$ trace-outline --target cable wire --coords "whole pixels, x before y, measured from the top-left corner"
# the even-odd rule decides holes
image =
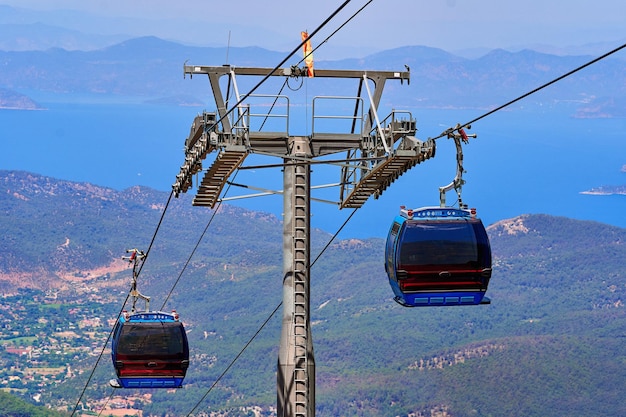
[[[324,44],[333,36],[346,25],[354,18],[374,0],[370,0],[358,10],[349,18],[341,25],[327,37],[316,47],[312,49],[310,53],[305,56],[299,61],[297,65],[299,65],[303,63],[309,55],[311,55]]]
[[[324,44],[340,30],[345,26],[374,0],[370,0],[358,10],[349,18],[341,25],[321,42],[318,46],[312,49],[310,53],[304,56],[296,65],[297,66],[301,64],[305,61],[307,57],[311,55]],[[288,86],[288,82],[289,78],[286,79],[278,94],[279,95],[281,94],[285,86]],[[279,97],[276,97],[269,111],[270,114],[274,107]],[[259,130],[262,129],[268,117],[267,115]]]
[[[161,310],[163,310],[168,301],[179,282],[184,272],[188,266],[191,260],[198,248],[213,220],[218,212],[222,202],[220,200],[217,206],[200,236],[177,278],[171,289],[165,299],[162,305]],[[229,183],[224,193],[224,197],[227,194],[232,184]],[[239,171],[238,168],[233,176],[233,180],[235,179]]]
[[[337,231],[322,250],[311,264],[310,266],[312,267],[326,250],[334,240],[341,231],[347,224],[359,208],[355,208],[352,212],[347,218]]]
[[[97,417],[100,417],[104,411],[108,404],[112,398],[115,390],[113,389],[107,400],[102,406],[99,413],[98,413]]]
[[[346,0],[309,35],[308,38],[304,40],[277,65],[266,75],[249,91],[245,94],[228,110],[213,124],[218,125],[223,120],[239,106],[264,83],[272,76],[272,74],[282,67],[292,56],[298,52],[303,45],[314,36],[347,5],[352,0]]]
[[[179,282],[182,276],[199,246],[212,222],[216,215],[221,204],[220,202],[217,207],[214,211],[203,231],[200,236],[196,244],[190,254],[182,269],[168,294],[165,299],[160,310],[163,311],[168,301]]]
[[[112,328],[108,335],[104,345],[94,365],[90,374],[72,411],[70,417],[74,415],[77,410],[78,406],[84,395],[89,384],[102,357],[112,335],[113,330]],[[118,314],[118,318],[122,313],[125,305],[130,297],[130,290]]]
[[[273,317],[282,305],[284,303],[281,301],[265,320],[259,328],[225,369],[218,377],[207,391],[186,416],[186,417],[190,417],[191,415],[200,405],[219,382],[228,372],[248,347],[260,333],[262,330]],[[309,265],[310,269],[320,258],[330,245],[351,219],[358,209],[359,208],[353,210],[343,223],[320,252],[313,262]]]
[[[266,319],[260,327],[230,363],[215,381],[203,396],[193,408],[186,416],[189,417],[204,400],[212,390],[227,373],[239,358],[243,354],[246,349],[254,340],[269,321],[275,314],[282,305],[282,300],[276,307],[273,311]]]
[[[625,48],[626,48],[626,43],[586,63],[532,90],[498,107],[466,123],[458,126],[461,128],[466,127],[474,123],[523,99],[557,82],[562,80],[583,69],[606,58],[611,55]],[[450,128],[438,136],[432,139],[438,139],[448,135],[452,130],[456,130],[456,128]]]
[[[168,208],[174,194],[173,189],[170,194],[159,221],[148,248],[146,252],[142,263],[137,274],[137,278],[141,272],[155,240]]]

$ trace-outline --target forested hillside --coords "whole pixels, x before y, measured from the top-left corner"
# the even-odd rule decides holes
[[[0,412],[3,417],[63,417],[65,414],[39,406],[35,406],[19,399],[9,394],[0,391]]]
[[[70,283],[125,270],[128,265],[120,260],[126,249],[137,247],[147,250],[168,199],[168,195],[142,186],[120,191],[88,184],[63,181],[24,172],[0,171],[0,207],[4,232],[0,237],[0,269],[1,285],[8,290],[23,287],[43,289],[57,288],[66,289]],[[206,247],[213,248],[211,240],[220,237],[220,252],[215,258],[228,257],[241,248],[241,243],[237,238],[245,231],[267,237],[269,242],[276,241],[276,245],[272,247],[257,241],[248,242],[249,262],[256,262],[260,257],[269,261],[281,259],[278,252],[280,231],[277,219],[272,215],[256,212],[241,213],[236,220],[227,214],[236,212],[236,208],[225,206],[221,209],[224,214],[212,229]],[[163,237],[156,244],[154,258],[162,258],[164,262],[182,262],[188,251],[192,236],[199,236],[213,212],[205,209],[193,208],[189,199],[172,199],[169,209],[170,216],[163,223]],[[200,252],[198,257],[205,257],[207,252]]]
[[[493,304],[478,307],[404,308],[393,302],[383,267],[383,239],[336,241],[317,259],[331,234],[315,231],[311,276],[312,331],[315,345],[317,414],[321,416],[610,416],[626,415],[623,393],[626,389],[626,274],[623,263],[626,258],[626,230],[601,224],[542,215],[522,215],[489,226],[495,269],[488,292]],[[0,171],[0,225],[4,231],[0,245],[0,274],[3,281],[2,320],[3,369],[22,369],[18,380],[5,373],[0,379],[21,390],[24,398],[67,410],[73,407],[90,374],[128,290],[130,271],[126,264],[113,268],[129,246],[147,250],[169,194],[139,187],[120,192],[92,185],[58,180],[29,173]],[[152,298],[153,309],[177,309],[189,332],[192,364],[182,390],[112,392],[107,382],[114,374],[107,354],[100,360],[80,407],[96,411],[110,395],[130,410],[143,410],[144,416],[185,415],[197,404],[195,415],[252,415],[249,407],[257,407],[259,415],[270,416],[275,407],[275,371],[280,329],[280,314],[271,316],[282,300],[282,249],[280,221],[273,216],[224,205],[216,212],[191,206],[190,200],[172,200],[140,277],[140,289]],[[54,386],[36,377],[32,386],[27,376],[46,366],[60,370]],[[65,339],[75,353],[48,355],[40,348]],[[8,351],[20,347],[41,353],[36,363]],[[240,352],[241,356],[209,392],[214,383]],[[190,254],[206,227],[204,237],[191,259]],[[241,352],[266,320],[270,319],[246,349]],[[71,349],[60,345],[59,353]],[[101,324],[88,327],[97,318]]]

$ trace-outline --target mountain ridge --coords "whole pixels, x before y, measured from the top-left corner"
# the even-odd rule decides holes
[[[147,187],[136,186],[120,191],[87,183],[62,180],[21,171],[0,171],[0,204],[5,232],[0,239],[0,246],[5,248],[0,254],[0,281],[6,290],[19,288],[24,281],[31,282],[33,288],[67,288],[72,282],[92,280],[99,276],[118,273],[127,269],[127,265],[120,260],[127,247],[122,247],[114,241],[126,238],[130,244],[137,244],[137,232],[145,234],[142,239],[144,248],[150,243],[144,240],[153,232],[167,203],[167,194]],[[232,206],[224,206],[220,210],[249,221],[254,220],[276,225],[278,221],[273,215],[242,209]],[[172,212],[187,219],[187,226],[198,221],[201,213],[206,214],[208,210],[192,210],[189,197],[173,202]],[[149,219],[148,223],[138,223],[134,217]],[[114,230],[114,237],[109,234],[108,228]],[[36,226],[42,223],[48,227],[43,228]]]
[[[5,69],[0,76],[0,84],[5,90],[4,95],[36,91],[61,95],[81,93],[98,97],[109,95],[121,97],[128,96],[139,97],[146,102],[159,102],[168,97],[188,97],[180,103],[203,103],[195,84],[187,82],[180,75],[180,67],[186,62],[218,66],[225,64],[221,57],[228,57],[230,65],[274,68],[275,63],[284,60],[284,53],[267,50],[259,47],[221,48],[185,46],[151,36],[130,39],[94,51],[71,51],[55,48],[44,51],[0,51],[0,62],[5,62]],[[390,100],[405,102],[409,106],[419,108],[489,108],[562,75],[591,60],[592,56],[558,56],[527,50],[515,52],[495,50],[475,59],[463,58],[436,48],[421,46],[408,46],[380,52],[361,58],[316,62],[316,68],[367,68],[379,70],[404,70],[405,66],[411,69],[412,82],[407,88],[390,90]],[[626,117],[620,104],[626,94],[626,76],[623,70],[624,60],[618,57],[605,60],[553,86],[532,99],[542,102],[579,102],[577,117]]]
[[[14,30],[0,30],[0,49],[17,49],[29,46],[36,49],[45,49],[51,45],[65,49],[81,49],[90,48],[95,49],[135,37],[140,33],[154,33],[153,25],[158,24],[168,27],[169,36],[158,36],[183,44],[192,45],[201,42],[207,46],[207,38],[223,39],[221,34],[232,29],[234,33],[244,29],[230,21],[229,25],[216,23],[213,28],[206,28],[201,32],[192,26],[200,24],[192,20],[193,16],[186,20],[177,20],[130,19],[117,16],[113,17],[97,16],[84,11],[63,9],[40,11],[19,7],[0,5],[0,25],[15,26]],[[557,55],[597,55],[615,46],[617,42],[623,43],[625,39],[612,41],[597,41],[578,45],[556,46],[539,43],[510,45],[504,49],[512,51],[524,49],[532,49]],[[276,43],[290,46],[286,41],[276,42],[279,35],[271,31],[265,31],[261,28],[256,28],[258,35],[253,39],[272,39]],[[489,49],[481,47],[451,52],[460,55],[475,56]],[[27,29],[35,23],[44,24],[48,31],[38,36]],[[185,25],[189,27],[185,34],[177,33],[175,28]],[[340,45],[337,49],[354,52],[354,48]],[[24,38],[35,38],[37,42],[24,43]],[[81,48],[75,47],[82,44]]]

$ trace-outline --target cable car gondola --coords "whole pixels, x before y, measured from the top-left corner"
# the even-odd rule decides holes
[[[188,342],[185,330],[176,312],[169,313],[163,312],[145,311],[147,312],[130,313],[124,312],[117,322],[113,332],[112,351],[112,360],[118,379],[110,381],[112,386],[122,388],[180,388],[189,365],[189,351]]]
[[[387,237],[385,255],[385,267],[391,287],[399,304],[409,307],[430,306],[474,305],[491,303],[485,295],[491,275],[491,250],[487,234],[481,220],[475,216],[475,209],[470,210],[447,207],[428,207],[412,210],[401,207],[401,212],[394,220]]]

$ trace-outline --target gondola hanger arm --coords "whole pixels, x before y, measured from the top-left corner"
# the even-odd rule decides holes
[[[445,132],[447,137],[454,140],[456,151],[456,166],[457,166],[455,178],[448,184],[439,188],[440,194],[440,207],[446,207],[446,193],[453,189],[456,191],[458,199],[459,208],[464,208],[461,195],[462,187],[465,183],[462,177],[464,172],[466,172],[463,167],[463,156],[462,143],[465,144],[469,143],[469,138],[476,138],[477,134],[468,134],[465,132],[465,128],[470,129],[470,125],[461,126],[459,123],[454,127]]]
[[[135,248],[126,250],[126,253],[130,253],[130,256],[123,256],[122,259],[127,260],[133,264],[133,268],[131,286],[130,295],[133,299],[132,303],[132,307],[131,311],[134,312],[136,311],[136,303],[138,299],[142,299],[145,303],[145,310],[149,312],[149,307],[150,297],[144,295],[139,292],[137,288],[137,280],[139,267],[139,262],[142,262],[146,258],[146,254],[142,251],[138,249]]]

